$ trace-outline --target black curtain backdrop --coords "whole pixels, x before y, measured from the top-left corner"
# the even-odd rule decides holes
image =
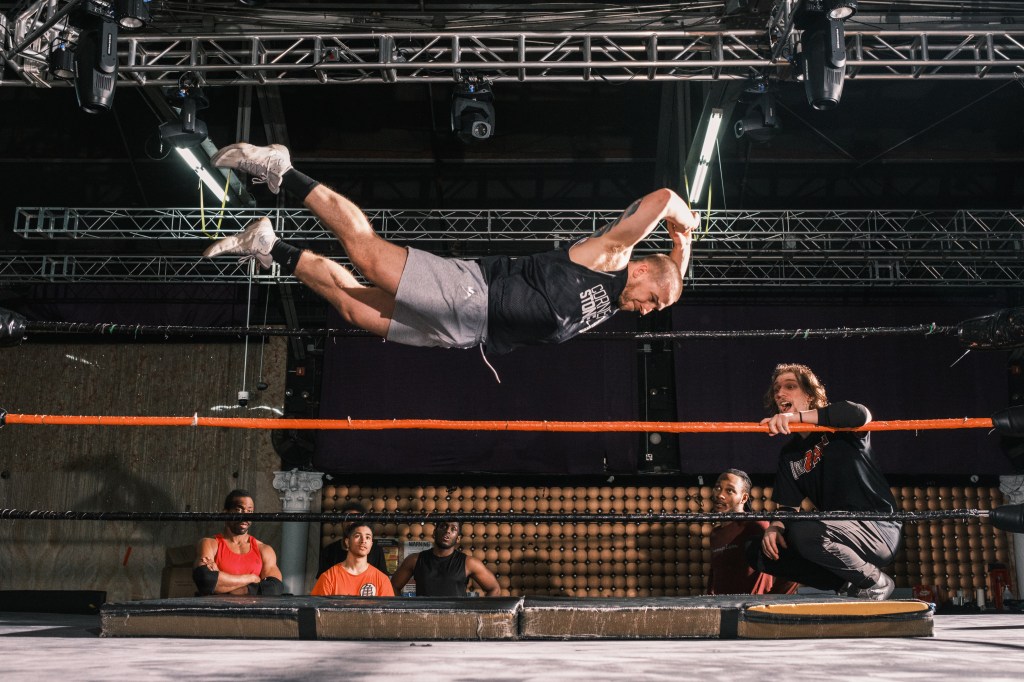
[[[328,342],[324,355],[320,418],[519,420],[621,421],[638,419],[636,342],[577,339],[561,345],[526,348],[490,359],[502,381],[498,383],[477,349],[463,350],[413,348],[370,338],[339,338]],[[391,430],[387,431],[319,431],[313,465],[327,473],[519,473],[590,474],[635,472],[641,435],[634,434],[422,431]],[[636,316],[622,313],[602,326],[602,330],[633,331],[636,327]],[[328,322],[333,328],[346,326],[333,313]]]
[[[795,362],[810,366],[826,386],[830,401],[849,400],[868,406],[875,420],[986,417],[1008,405],[1007,351],[972,351],[958,361],[966,349],[952,336],[872,337],[828,340],[792,339],[689,340],[677,342],[675,352],[679,421],[758,421],[766,415],[762,401],[776,363]],[[672,310],[675,329],[731,330],[893,326],[909,326],[933,322],[949,325],[996,310],[961,307],[873,307],[781,305],[736,306],[681,305]],[[999,449],[998,438],[982,429],[909,432],[879,432],[871,435],[874,449],[885,473],[919,475],[993,475],[1011,473],[1009,462]],[[702,434],[680,436],[679,445],[682,472],[713,473],[732,467],[752,473],[772,473],[784,437],[755,434]]]
[[[23,300],[15,300],[3,306],[21,313],[30,321],[53,322],[112,323],[127,325],[220,326],[242,326],[246,324],[249,293],[245,285],[113,284],[53,284],[34,286]],[[263,324],[253,313],[252,325]],[[259,290],[252,293],[253,301],[258,300]],[[39,335],[36,340],[46,340],[47,336]]]

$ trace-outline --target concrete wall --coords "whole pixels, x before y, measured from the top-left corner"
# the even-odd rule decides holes
[[[253,493],[258,511],[280,511],[280,501],[271,481],[281,461],[272,448],[269,430],[168,427],[39,426],[10,424],[0,431],[0,508],[91,511],[220,511],[225,493],[234,488],[246,488]],[[0,406],[13,414],[191,416],[271,416],[283,403],[286,356],[283,339],[250,343],[247,364],[242,343],[200,345],[164,343],[82,344],[30,343],[2,350],[3,368],[0,372]],[[221,523],[156,522],[30,521],[0,521],[0,590],[106,590],[108,600],[159,598],[166,548],[194,544],[199,537],[220,531]],[[255,524],[252,535],[279,547],[281,524]],[[247,365],[247,387],[253,396],[246,411],[237,406],[237,395],[242,386],[243,363]],[[255,388],[262,353],[262,375],[270,388],[261,392]]]

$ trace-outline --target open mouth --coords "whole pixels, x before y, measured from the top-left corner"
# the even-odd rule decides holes
[[[792,408],[792,403],[787,401],[780,401],[778,404],[781,412],[789,412]]]

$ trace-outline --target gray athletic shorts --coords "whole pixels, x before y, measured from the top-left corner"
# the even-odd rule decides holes
[[[408,248],[408,259],[397,290],[395,308],[386,338],[391,341],[408,345],[453,348],[472,348],[486,341],[488,288],[478,264],[472,261],[444,258],[413,248]]]

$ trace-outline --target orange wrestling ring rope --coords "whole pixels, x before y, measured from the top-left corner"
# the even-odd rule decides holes
[[[381,430],[406,429],[474,431],[595,432],[633,432],[702,433],[741,432],[766,433],[768,427],[755,422],[706,422],[590,421],[390,419],[298,419],[264,418],[189,417],[86,415],[52,415],[4,414],[0,410],[0,424],[100,426],[147,426],[211,427],[253,429],[341,430]],[[875,421],[856,429],[838,429],[805,424],[789,424],[792,432],[824,431],[899,431],[977,428],[993,428],[993,418],[963,418]]]

